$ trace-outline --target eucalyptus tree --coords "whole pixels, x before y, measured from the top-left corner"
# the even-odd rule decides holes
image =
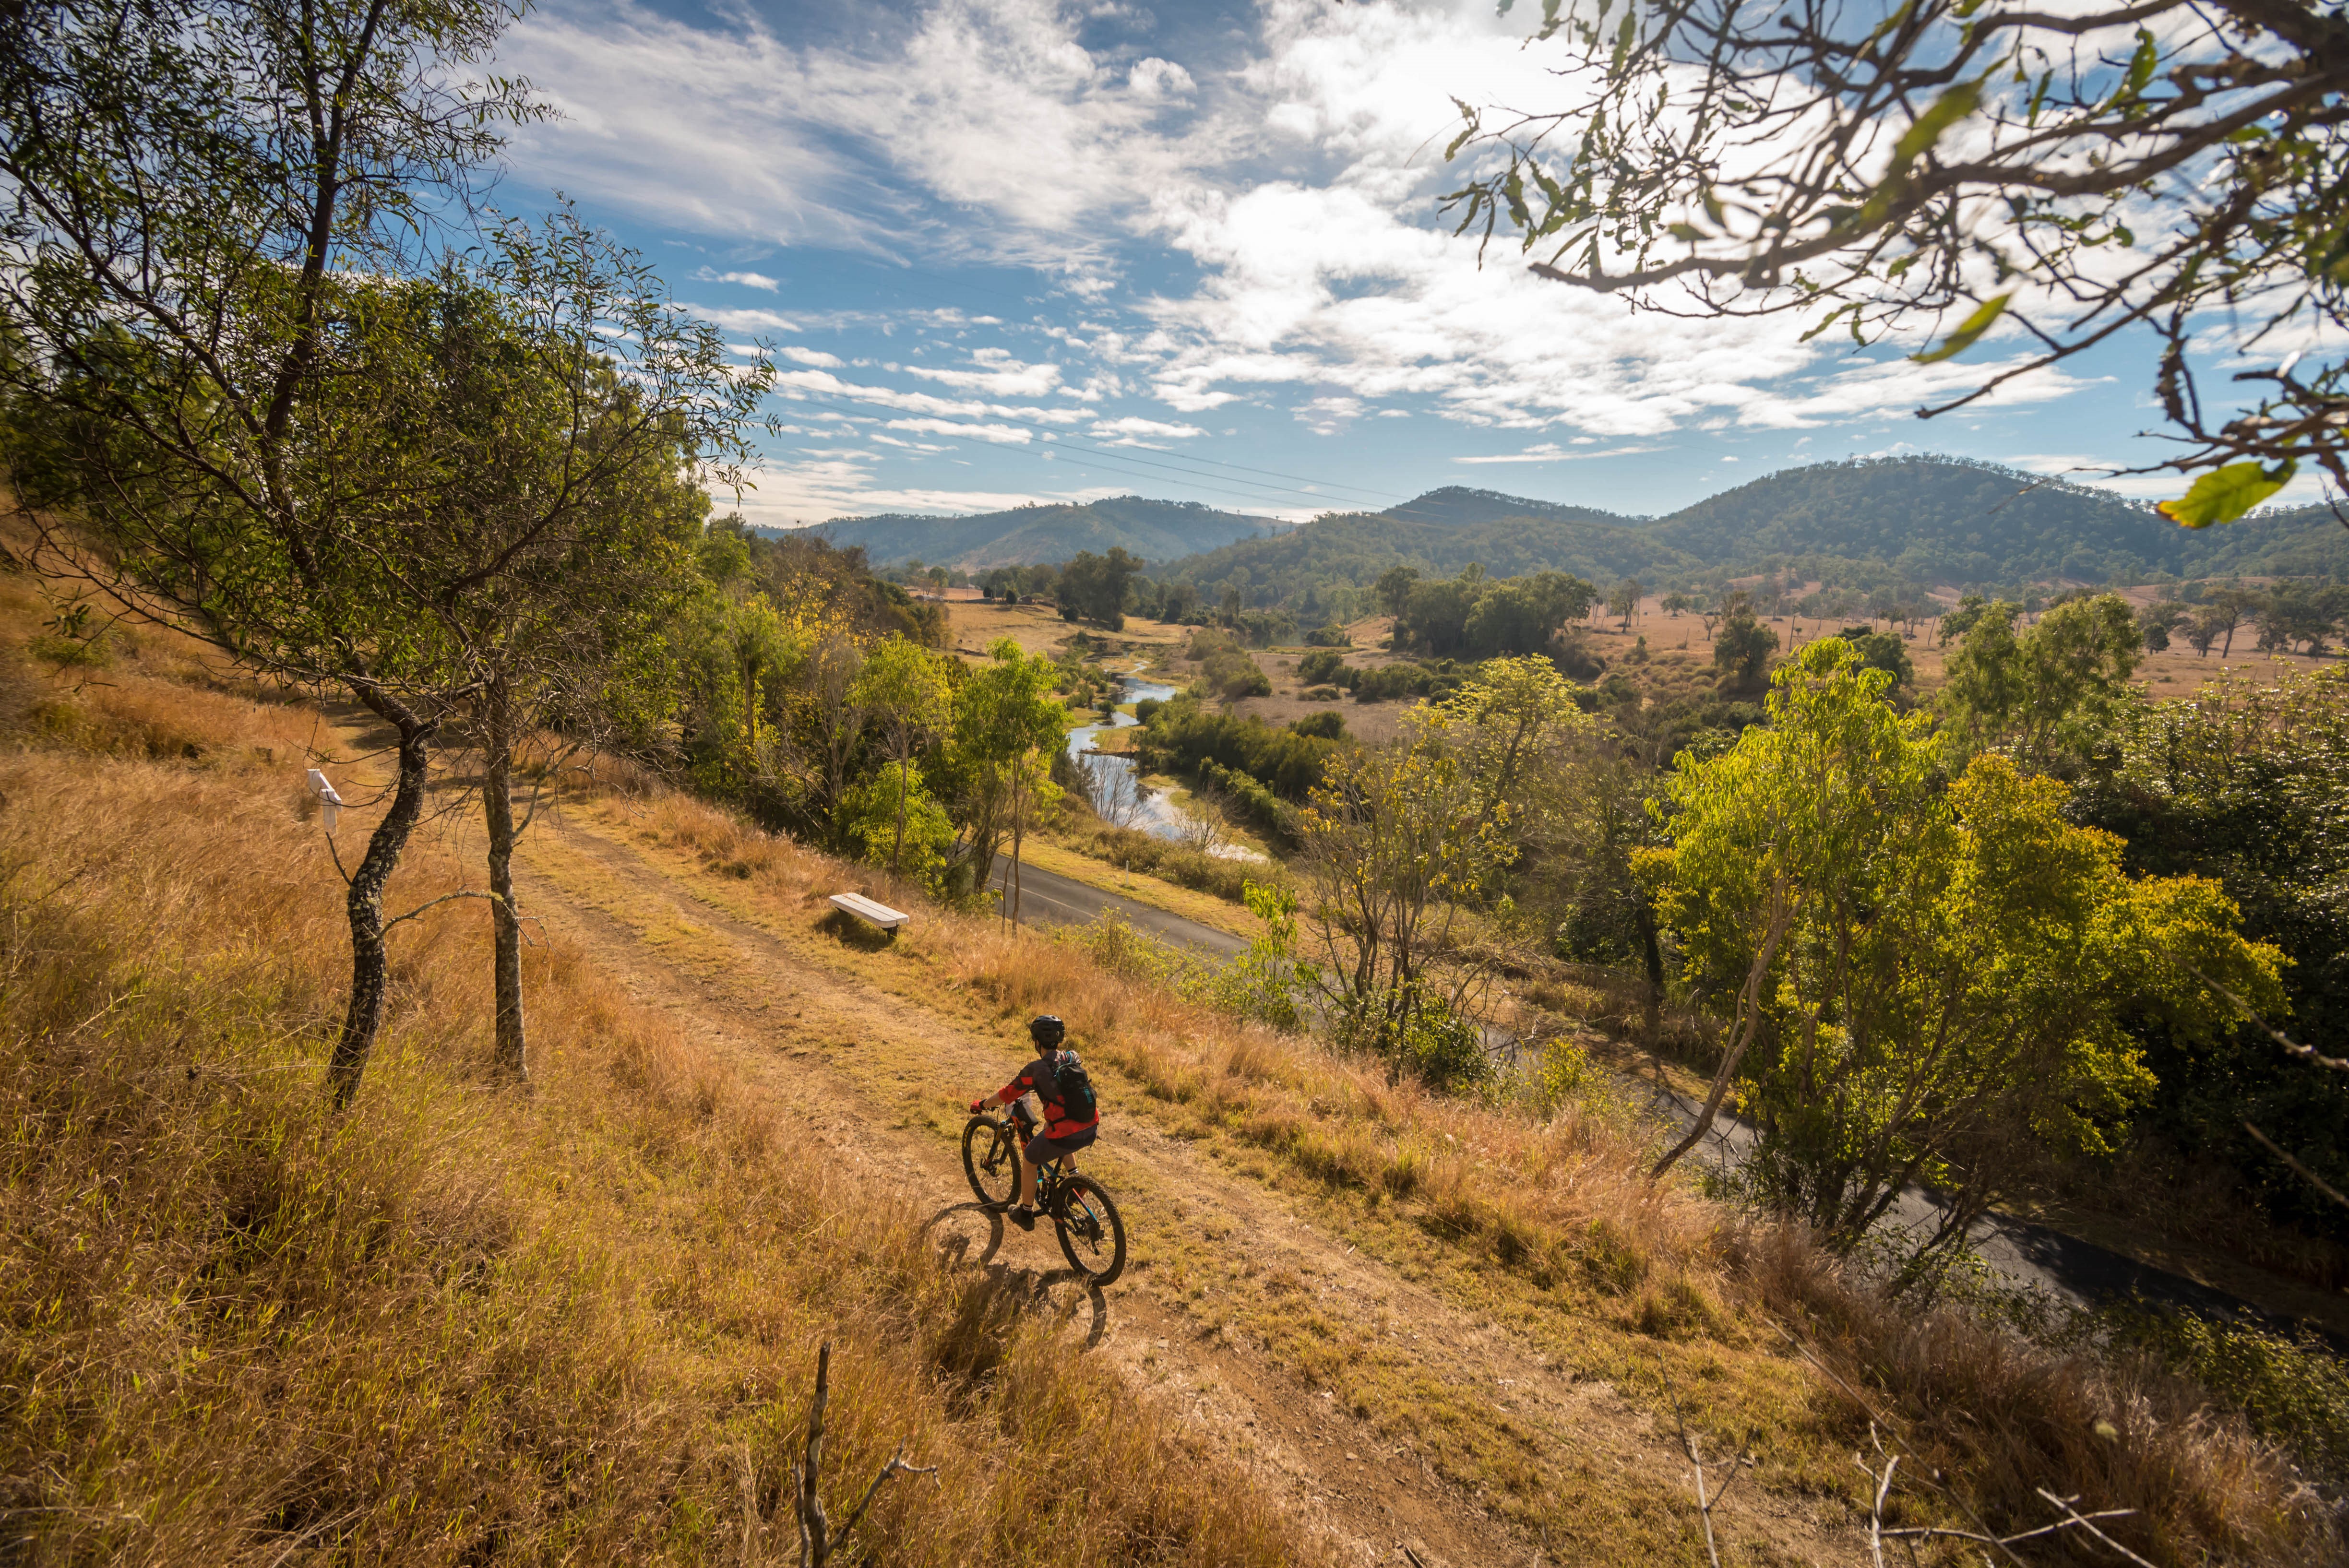
[[[2131,333],[2149,333],[2160,350],[2153,391],[2182,450],[2158,466],[2194,478],[2168,515],[2193,527],[2239,517],[2312,464],[2349,490],[2349,10],[2337,0],[2108,0],[2052,9],[2023,0],[1931,0],[1849,7],[1826,0],[1600,0],[1545,9],[1540,36],[1566,44],[1560,104],[1490,121],[1473,107],[1448,153],[1490,155],[1451,200],[1464,228],[1516,231],[1540,277],[1629,296],[1649,308],[1696,315],[1800,314],[1865,346],[1916,321],[1955,319],[1924,362],[1945,361],[2002,327],[2021,347],[1920,414],[1961,408]]]
[[[890,636],[873,648],[855,681],[858,704],[875,718],[891,758],[899,771],[899,787],[895,799],[895,822],[890,862],[892,871],[899,869],[904,846],[908,794],[913,786],[912,760],[926,740],[943,731],[952,722],[954,692],[943,659],[903,636]]]
[[[397,734],[397,779],[390,804],[347,880],[353,985],[327,1075],[338,1104],[356,1094],[385,1006],[384,889],[421,810],[430,743],[460,686],[441,627],[393,591],[388,555],[360,542],[413,493],[418,462],[376,386],[412,370],[418,299],[390,284],[419,273],[438,220],[464,214],[506,127],[541,113],[525,86],[481,68],[513,10],[481,0],[311,0],[304,5],[161,0],[128,7],[83,0],[33,0],[0,12],[0,323],[16,489],[44,520],[37,552],[49,570],[83,577],[132,614],[171,618],[254,668],[316,688],[345,688]]]
[[[1730,752],[1702,762],[1685,754],[1665,791],[1672,844],[1640,856],[1664,923],[1679,939],[1691,987],[1727,1026],[1726,1051],[1697,1127],[1658,1163],[1659,1174],[1703,1136],[1733,1082],[1762,1130],[1753,1170],[1763,1189],[1845,1250],[1859,1246],[1909,1186],[1924,1182],[1942,1195],[1938,1222],[1910,1246],[1901,1281],[1928,1280],[1961,1251],[1973,1220],[2026,1182],[2047,1152],[2106,1154],[2154,1088],[2137,1026],[2152,1020],[2191,1047],[2207,1047],[2233,1027],[2230,994],[2268,1009],[2281,1003],[2278,952],[2240,935],[2238,911],[2217,882],[2199,877],[2130,878],[2117,837],[2066,821],[2066,787],[1986,754],[1943,789],[1940,749],[1923,714],[1899,715],[1886,699],[1890,676],[1862,666],[1846,643],[1826,637],[1779,671],[1770,699],[1772,724],[1749,727]]]
[[[399,600],[450,647],[481,752],[496,998],[496,1061],[508,1074],[527,1075],[521,975],[522,930],[510,863],[520,834],[512,784],[518,748],[543,728],[560,736],[560,749],[592,744],[614,729],[642,733],[669,704],[678,659],[666,632],[695,586],[709,485],[741,489],[746,428],[772,376],[762,353],[740,361],[715,327],[680,312],[642,260],[584,225],[565,208],[535,225],[510,220],[490,230],[481,252],[449,263],[430,288],[430,329],[415,360],[421,380],[401,409],[403,438],[418,455],[407,504],[350,542],[376,558]],[[759,668],[747,672],[746,718],[755,743]]]

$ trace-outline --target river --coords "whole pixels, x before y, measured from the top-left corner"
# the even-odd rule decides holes
[[[1103,729],[1134,727],[1139,721],[1130,714],[1113,711],[1108,723],[1079,727],[1069,733],[1067,747],[1071,761],[1108,785],[1104,819],[1168,840],[1178,838],[1184,819],[1167,794],[1143,787],[1133,760],[1126,756],[1095,751],[1095,737]],[[1169,700],[1178,693],[1175,687],[1131,676],[1120,676],[1121,702],[1131,705],[1146,699]]]

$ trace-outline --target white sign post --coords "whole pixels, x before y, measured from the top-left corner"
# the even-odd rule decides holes
[[[336,830],[339,809],[344,803],[321,770],[314,768],[307,770],[308,784],[321,804],[325,830],[331,836]]]

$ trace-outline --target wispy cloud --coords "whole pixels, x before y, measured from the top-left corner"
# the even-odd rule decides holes
[[[1482,455],[1455,457],[1451,459],[1454,463],[1471,465],[1537,464],[1618,457],[1652,452],[1664,449],[1660,445],[1622,445],[1594,450],[1566,450],[1555,443],[1541,443],[1512,454]]]
[[[699,281],[730,284],[776,293],[781,287],[781,280],[756,272],[743,271],[718,272],[705,266],[693,274]]]

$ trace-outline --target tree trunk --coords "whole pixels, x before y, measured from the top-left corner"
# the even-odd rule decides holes
[[[397,782],[392,805],[369,838],[367,851],[351,877],[346,903],[352,944],[352,981],[344,1024],[330,1057],[327,1078],[331,1100],[336,1110],[347,1109],[355,1099],[382,1018],[387,973],[382,903],[383,890],[419,818],[426,788],[429,742],[439,727],[439,720],[425,721],[397,699],[371,686],[354,684],[354,691],[363,704],[395,727],[398,735]]]
[[[483,698],[485,770],[483,791],[489,843],[488,868],[494,937],[495,1039],[494,1062],[501,1071],[518,1080],[527,1079],[526,1041],[521,973],[522,934],[510,866],[517,837],[512,801],[512,771],[514,739],[511,687],[502,678],[492,682]]]
[[[1713,1082],[1706,1100],[1690,1131],[1651,1166],[1651,1180],[1659,1179],[1710,1132],[1743,1057],[1758,1034],[1762,1023],[1761,995],[1764,983],[1777,949],[1793,920],[1794,909],[1787,894],[1785,877],[1780,875],[1773,891],[1774,911],[1764,942],[1751,967],[1739,1001],[1731,1040]]]
[[[1648,988],[1644,1024],[1648,1048],[1652,1051],[1656,1047],[1660,1031],[1661,1004],[1664,994],[1664,972],[1659,935],[1652,907],[1635,887],[1632,893],[1638,930],[1642,944]]]
[[[909,756],[900,755],[900,789],[896,812],[895,833],[891,860],[891,869],[894,874],[900,870],[906,816],[906,795],[909,779]]]

